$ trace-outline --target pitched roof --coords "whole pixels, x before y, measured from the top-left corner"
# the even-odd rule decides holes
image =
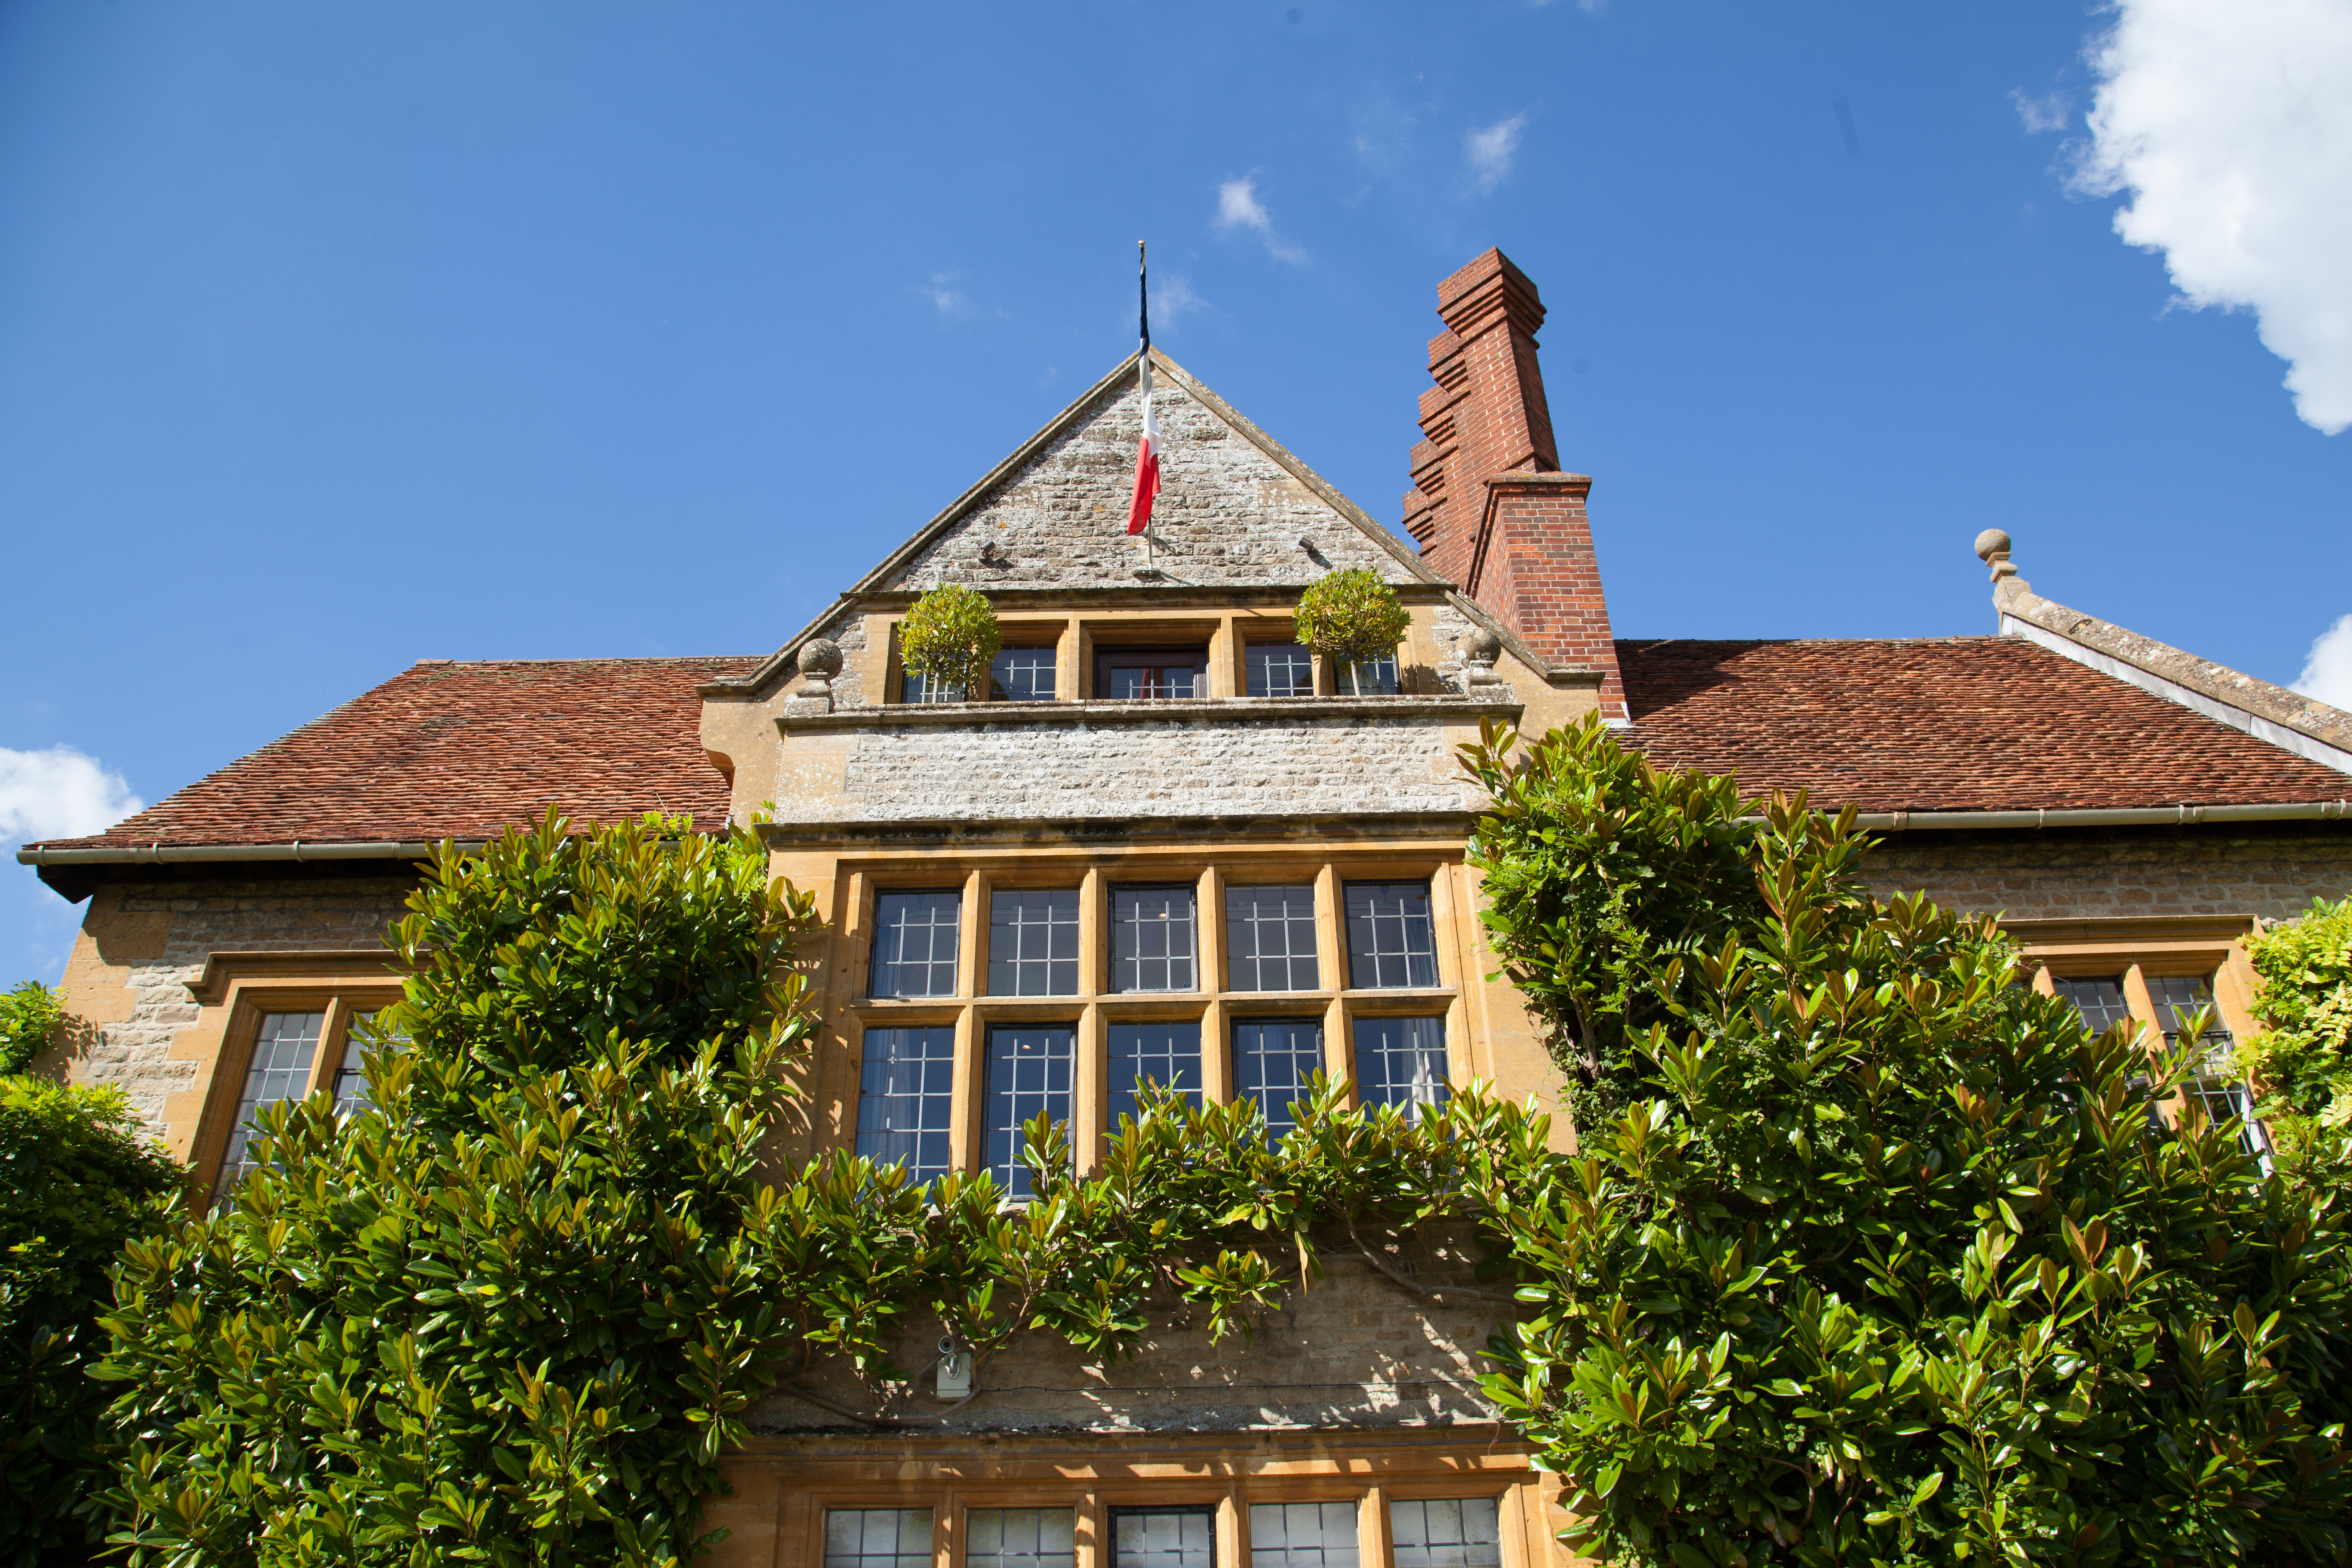
[[[27,847],[40,848],[424,841],[479,838],[541,815],[551,801],[580,819],[609,822],[651,811],[692,815],[698,828],[718,828],[729,810],[729,785],[700,749],[698,683],[732,676],[759,662],[752,657],[424,662],[96,837]]]
[[[1805,789],[1820,805],[1853,802],[1865,811],[1973,811],[2335,802],[2352,796],[2352,778],[2014,637],[1911,639],[1750,641],[1619,640],[1617,647],[1638,743],[1661,763],[1738,773],[1744,790]]]

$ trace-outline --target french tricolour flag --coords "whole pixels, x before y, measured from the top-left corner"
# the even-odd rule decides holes
[[[1152,405],[1152,375],[1147,339],[1141,362],[1142,431],[1134,479],[1127,532],[1131,536],[1146,533],[1150,522],[1154,500],[1160,489],[1160,436]]]

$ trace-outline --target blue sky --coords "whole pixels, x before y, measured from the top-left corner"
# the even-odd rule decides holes
[[[2039,592],[2282,683],[2352,601],[2352,440],[2302,423],[2252,312],[2184,308],[2161,255],[2126,245],[2111,226],[2124,197],[2069,195],[2103,15],[2056,5],[1333,4],[799,6],[764,2],[14,0],[0,11],[0,528],[11,573],[0,748],[72,748],[150,803],[390,676],[415,658],[766,651],[1132,348],[1133,242],[1152,240],[1160,344],[1382,520],[1397,518],[1438,279],[1493,244],[1536,279],[1550,310],[1544,363],[1564,464],[1592,474],[1597,544],[1619,636],[1918,636],[1989,630],[1988,584],[1968,542],[1998,523]],[[60,970],[79,913],[11,864],[0,900],[0,983]]]

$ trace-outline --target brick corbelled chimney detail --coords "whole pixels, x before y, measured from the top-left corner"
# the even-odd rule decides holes
[[[1412,489],[1404,497],[1404,524],[1430,565],[1555,663],[1601,671],[1603,715],[1622,720],[1627,712],[1586,510],[1590,478],[1560,472],[1535,340],[1546,314],[1534,284],[1496,249],[1490,249],[1440,284],[1438,310],[1447,329],[1430,342],[1430,371],[1436,384],[1420,396],[1420,423],[1426,437],[1412,450]]]

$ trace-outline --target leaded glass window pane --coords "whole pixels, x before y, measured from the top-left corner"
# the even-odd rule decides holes
[[[1074,889],[999,890],[992,893],[988,990],[993,995],[1066,995],[1077,993],[1079,893]]]
[[[1000,649],[992,666],[992,694],[999,700],[1022,701],[1052,700],[1055,696],[1056,650],[1052,647],[1010,647]]]
[[[218,1172],[214,1196],[216,1203],[228,1194],[259,1163],[247,1157],[248,1147],[257,1133],[252,1120],[263,1108],[307,1097],[312,1066],[324,1023],[324,1013],[283,1013],[263,1015],[255,1040],[235,1122]]]
[[[1104,652],[1098,659],[1097,700],[1125,701],[1186,700],[1205,696],[1204,653],[1198,649],[1119,649]]]
[[[366,1051],[403,1053],[411,1047],[404,1036],[381,1034],[374,1026],[375,1011],[356,1016],[347,1034],[346,1047],[331,1085],[338,1115],[351,1115],[373,1106],[365,1076],[363,1056]]]
[[[907,670],[904,675],[901,701],[912,704],[932,704],[962,702],[965,699],[965,689],[961,682],[947,680],[936,675]]]
[[[1213,1512],[1208,1508],[1171,1510],[1113,1510],[1114,1568],[1214,1568]]]
[[[1171,887],[1115,888],[1112,892],[1113,947],[1113,989],[1123,992],[1196,990],[1195,889],[1190,886]]]
[[[1476,1498],[1458,1500],[1396,1500],[1389,1505],[1394,1568],[1500,1568],[1498,1506],[1495,1498]]]
[[[2245,1081],[2235,1073],[2230,1059],[2235,1037],[2221,1023],[2210,981],[2202,976],[2149,976],[2147,982],[2168,1047],[2177,1047],[2182,1032],[2199,1011],[2209,1011],[2209,1026],[2198,1042],[2202,1048],[2199,1068],[2182,1086],[2184,1094],[2193,1099],[2215,1126],[2235,1119],[2240,1121],[2240,1140],[2245,1152],[2263,1160],[2267,1170],[2269,1145],[2260,1123],[2253,1119],[2253,1099]]]
[[[1450,1094],[1443,1017],[1359,1018],[1354,1026],[1355,1072],[1360,1102],[1364,1105],[1387,1105],[1406,1108],[1409,1119],[1417,1122],[1423,1108],[1443,1104]]]
[[[933,1516],[930,1509],[828,1510],[824,1568],[931,1568]]]
[[[1201,1026],[1198,1021],[1151,1021],[1133,1024],[1113,1023],[1108,1032],[1109,1126],[1116,1131],[1121,1117],[1136,1116],[1138,1084],[1145,1080],[1184,1093],[1194,1105],[1200,1104],[1202,1084]]]
[[[1250,1509],[1251,1568],[1359,1568],[1357,1505],[1351,1502],[1253,1504]]]
[[[1071,1120],[1075,1030],[1068,1026],[999,1026],[989,1029],[987,1146],[986,1162],[1001,1188],[1014,1199],[1032,1196],[1030,1170],[1023,1161],[1025,1122],[1042,1113],[1055,1121],[1066,1123]]]
[[[950,1170],[955,1031],[949,1026],[869,1028],[865,1033],[856,1152],[883,1164],[905,1162],[910,1181],[926,1182],[946,1173]]]
[[[1355,697],[1398,695],[1400,688],[1398,660],[1392,653],[1373,659],[1339,662],[1335,669],[1335,689],[1339,695]]]
[[[1290,1106],[1308,1098],[1311,1077],[1324,1067],[1320,1020],[1307,1019],[1236,1021],[1234,1026],[1235,1080],[1239,1096],[1257,1102],[1265,1118],[1270,1140],[1277,1141],[1297,1126]]]
[[[1351,986],[1358,988],[1434,987],[1438,982],[1429,884],[1419,881],[1380,883],[1350,882],[1346,885],[1345,900]]]
[[[1073,1509],[972,1509],[966,1511],[965,1568],[1075,1568],[1075,1514]]]
[[[2074,1005],[2095,1037],[2116,1024],[2131,1024],[2131,1016],[2119,978],[2073,979],[2053,977],[2056,994]]]
[[[1315,695],[1314,675],[1311,652],[1302,646],[1293,643],[1249,645],[1245,650],[1247,694],[1252,697],[1307,697]]]
[[[877,920],[871,993],[874,997],[919,997],[955,994],[961,894],[954,891],[881,892],[875,900]]]
[[[1314,890],[1311,886],[1227,886],[1225,898],[1230,988],[1238,991],[1311,991],[1319,985]]]

